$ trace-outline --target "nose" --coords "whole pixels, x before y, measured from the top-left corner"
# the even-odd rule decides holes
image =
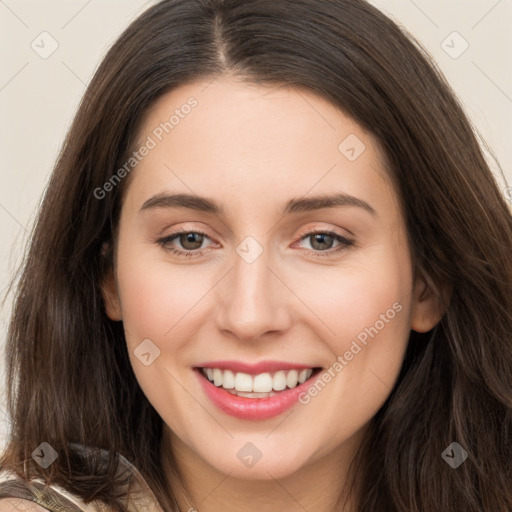
[[[268,253],[264,250],[252,263],[235,253],[233,260],[233,267],[226,277],[219,284],[217,302],[217,324],[220,331],[224,334],[240,340],[249,341],[255,341],[271,333],[276,336],[285,332],[290,328],[292,321],[292,293],[272,266]]]

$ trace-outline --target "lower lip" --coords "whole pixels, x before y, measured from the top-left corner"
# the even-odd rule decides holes
[[[309,379],[303,383],[293,388],[286,389],[271,397],[263,398],[252,398],[240,397],[233,394],[221,387],[217,387],[206,378],[200,369],[194,369],[206,394],[217,407],[227,414],[241,419],[252,420],[263,420],[277,416],[283,413],[295,405],[298,401],[301,393],[306,392],[308,388],[316,379]]]

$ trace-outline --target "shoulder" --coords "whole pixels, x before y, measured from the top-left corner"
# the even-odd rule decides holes
[[[36,503],[28,500],[17,498],[0,498],[0,512],[47,512],[49,511]]]
[[[0,468],[0,512],[48,511],[63,512],[108,512],[108,508],[103,502],[95,501],[86,504],[74,494],[55,484],[49,486],[39,479],[27,481],[15,474]],[[133,511],[144,510],[158,512],[163,512],[156,497],[145,480],[135,466],[119,453],[119,464],[118,471],[124,474],[127,470],[133,477],[125,490],[125,495],[121,499],[125,504],[128,510]],[[98,450],[98,449],[76,444],[70,444],[75,450],[85,453]],[[107,459],[110,452],[99,450],[103,458]],[[13,508],[13,502],[18,503],[17,508]]]
[[[73,512],[93,512],[98,510],[94,504],[87,505],[77,497],[56,485],[48,485],[40,479],[35,479],[28,481],[21,478],[12,472],[0,470],[0,512],[49,511],[56,512],[60,511]]]

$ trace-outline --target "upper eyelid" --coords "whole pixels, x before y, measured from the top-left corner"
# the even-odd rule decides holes
[[[331,233],[344,238],[350,238],[355,236],[346,229],[345,230],[348,234],[348,236],[338,231],[341,229],[330,228],[326,228],[318,225],[316,225],[303,230],[300,230],[298,235],[301,239],[305,236],[317,233]]]

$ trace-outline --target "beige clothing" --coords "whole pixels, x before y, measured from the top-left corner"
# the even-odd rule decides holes
[[[107,512],[107,507],[99,502],[93,502],[86,504],[79,498],[57,485],[46,486],[43,480],[35,479],[28,481],[22,479],[16,474],[0,469],[0,500],[6,498],[17,499],[16,511],[24,511],[23,505],[27,500],[35,503],[52,512]],[[127,459],[120,455],[121,472],[127,467],[134,476],[134,482],[127,493],[125,500],[125,504],[130,511],[137,512],[163,512],[154,495],[140,473]]]

